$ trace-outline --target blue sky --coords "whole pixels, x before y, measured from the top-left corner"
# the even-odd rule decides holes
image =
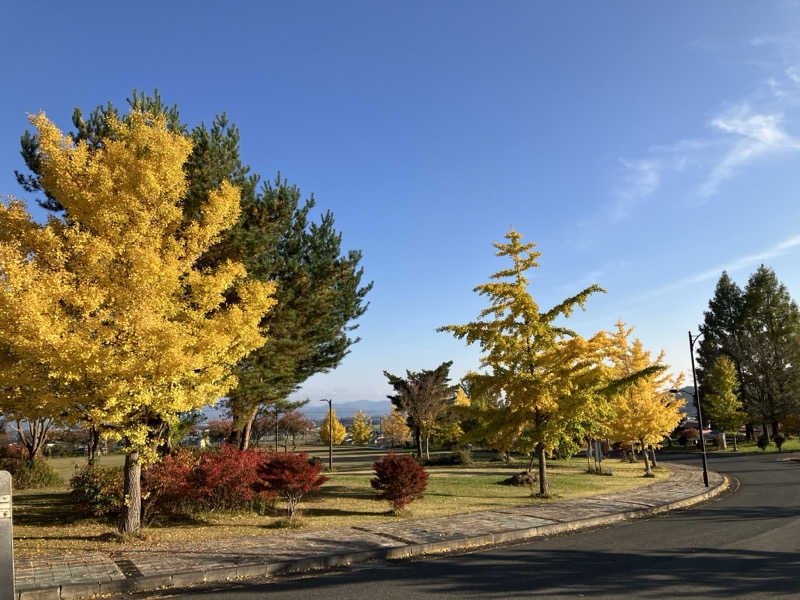
[[[794,2],[406,2],[190,3],[39,3],[35,10],[18,3],[5,7],[2,29],[5,51],[0,62],[0,193],[29,199],[12,177],[22,167],[17,140],[27,126],[26,114],[43,109],[65,130],[74,106],[90,109],[110,99],[120,106],[133,89],[159,89],[168,102],[178,104],[187,123],[208,122],[222,110],[241,127],[243,159],[265,177],[279,172],[334,213],[346,247],[363,249],[366,277],[376,282],[359,332],[363,339],[335,372],[311,378],[299,395],[349,400],[382,398],[388,390],[381,372],[433,367],[452,358],[456,378],[477,365],[478,353],[434,328],[473,319],[483,304],[470,290],[504,265],[490,247],[512,226],[540,245],[542,267],[531,277],[534,298],[545,307],[596,281],[609,291],[569,321],[585,335],[624,319],[651,350],[664,349],[676,371],[688,369],[687,330],[696,328],[723,267],[742,284],[761,261],[773,267],[795,297],[800,295],[800,204],[797,200],[800,150],[800,5]]]

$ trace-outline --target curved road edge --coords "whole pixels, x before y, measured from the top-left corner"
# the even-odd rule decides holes
[[[720,472],[721,481],[707,490],[694,496],[652,507],[647,507],[600,516],[492,534],[439,543],[415,544],[389,550],[384,558],[389,559],[404,559],[426,555],[468,551],[487,548],[493,546],[512,544],[530,541],[535,538],[570,533],[591,528],[609,525],[630,520],[652,517],[663,513],[686,508],[705,502],[730,489],[734,492],[738,489],[738,480]],[[688,469],[695,469],[692,467],[682,467]]]

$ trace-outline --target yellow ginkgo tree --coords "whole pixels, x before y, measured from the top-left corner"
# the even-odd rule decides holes
[[[123,122],[110,118],[108,137],[92,150],[83,141],[75,144],[42,114],[30,118],[38,132],[43,190],[65,207],[65,219],[51,218],[44,226],[31,220],[22,202],[10,199],[0,203],[0,328],[3,354],[0,369],[3,384],[0,410],[19,414],[33,407],[35,414],[50,414],[99,426],[106,436],[122,440],[126,455],[124,493],[127,500],[119,531],[130,534],[140,529],[141,461],[152,457],[158,428],[175,421],[178,413],[214,403],[236,383],[230,367],[265,341],[258,324],[273,304],[274,285],[247,280],[243,265],[229,260],[213,270],[199,268],[196,261],[239,217],[238,189],[226,183],[210,193],[198,219],[186,222],[181,203],[187,185],[183,167],[192,146],[187,138],[167,130],[164,117],[134,112]]]
[[[569,316],[577,306],[582,308],[590,295],[604,291],[597,285],[591,286],[545,311],[541,311],[528,290],[529,282],[524,273],[537,265],[540,252],[532,250],[536,244],[521,242],[522,235],[512,229],[505,235],[506,243],[495,243],[496,255],[511,259],[512,265],[490,276],[492,281],[477,286],[474,291],[489,298],[489,306],[480,312],[477,320],[463,325],[451,325],[439,328],[470,344],[477,343],[483,352],[481,359],[482,371],[468,374],[469,385],[478,393],[498,398],[498,403],[486,406],[482,427],[495,449],[502,451],[513,449],[536,453],[539,470],[539,495],[549,496],[545,455],[563,444],[582,437],[581,424],[591,422],[592,403],[604,400],[597,391],[604,378],[604,360],[607,340],[603,331],[586,340],[557,323],[557,319]]]
[[[370,419],[363,410],[359,409],[353,418],[352,424],[350,428],[350,433],[353,443],[359,445],[364,445],[368,444],[372,437],[372,427]]]
[[[682,417],[680,409],[684,401],[670,393],[670,389],[678,388],[681,378],[671,376],[663,362],[663,350],[654,361],[649,351],[644,350],[641,340],[635,339],[632,344],[628,339],[633,331],[622,322],[618,322],[612,335],[609,355],[615,378],[619,381],[625,381],[639,373],[650,370],[652,374],[638,378],[628,385],[620,386],[617,392],[611,395],[612,415],[609,437],[614,441],[641,445],[646,475],[652,475],[647,449],[658,444],[677,427]]]

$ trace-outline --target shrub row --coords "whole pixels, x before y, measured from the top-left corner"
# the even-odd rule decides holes
[[[286,500],[289,517],[293,517],[298,503],[304,494],[317,490],[328,478],[319,475],[323,465],[310,463],[306,454],[264,452],[255,449],[240,451],[232,446],[224,446],[220,449],[201,452],[179,451],[144,469],[142,475],[142,514],[144,523],[150,523],[156,516],[219,510],[255,510],[262,512],[279,497]],[[87,467],[77,472],[71,481],[73,501],[87,513],[94,516],[113,518],[120,513],[123,504],[123,477],[121,468]]]

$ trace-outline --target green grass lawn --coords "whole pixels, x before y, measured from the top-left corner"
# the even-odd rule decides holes
[[[747,441],[739,440],[737,444],[737,452],[746,453],[746,452],[765,453],[775,453],[779,452],[777,446],[772,442],[763,450],[758,447],[756,441]],[[800,439],[796,438],[789,438],[782,444],[781,452],[795,452],[800,451]],[[695,447],[682,447],[677,442],[673,442],[672,446],[663,450],[667,452],[678,453],[682,452],[697,453],[701,451],[699,446]],[[726,450],[713,444],[706,443],[706,449],[707,453],[734,452],[732,441],[729,439]]]
[[[497,482],[524,468],[524,461],[511,465],[482,461],[471,466],[429,467],[430,480],[424,498],[411,504],[407,513],[399,517],[390,513],[388,503],[377,500],[369,482],[373,475],[370,468],[377,451],[355,450],[353,454],[360,454],[362,466],[357,469],[332,473],[320,492],[304,499],[302,506],[302,528],[320,530],[407,518],[421,518],[551,501],[531,497],[531,489],[499,485]],[[65,487],[51,489],[22,491],[14,495],[14,519],[15,555],[25,556],[121,549],[130,547],[162,545],[241,536],[281,534],[287,530],[276,527],[285,517],[281,503],[275,514],[263,516],[253,513],[208,513],[195,515],[180,522],[170,522],[147,528],[140,539],[120,541],[113,524],[83,517],[75,511]],[[565,499],[621,490],[652,483],[653,479],[642,478],[642,464],[607,460],[604,465],[613,469],[614,477],[601,477],[585,473],[586,463],[579,459],[568,461],[553,461],[549,464],[552,499]],[[67,477],[83,459],[52,459],[53,465]],[[103,464],[121,464],[122,456],[103,456]],[[657,478],[667,477],[666,469],[657,469]]]

